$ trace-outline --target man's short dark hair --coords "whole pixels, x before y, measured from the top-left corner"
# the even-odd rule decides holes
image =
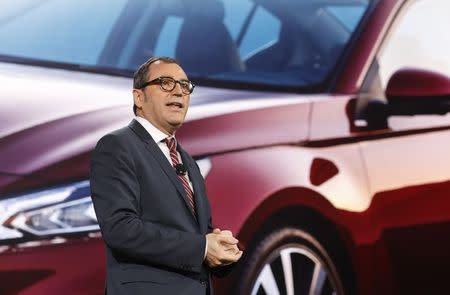
[[[161,61],[167,63],[173,63],[178,64],[178,63],[175,59],[168,57],[152,57],[149,59],[140,66],[134,74],[133,79],[133,88],[136,89],[141,89],[143,85],[147,82],[148,72],[149,74],[149,68],[151,64],[157,61]],[[136,105],[133,105],[133,111],[136,116],[136,114],[137,109]]]

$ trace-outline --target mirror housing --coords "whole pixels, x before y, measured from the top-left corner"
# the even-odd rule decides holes
[[[395,72],[389,80],[386,90],[386,96],[388,103],[389,115],[408,115],[431,114],[436,114],[443,115],[449,112],[450,106],[450,78],[442,74],[426,70],[411,68],[404,68]]]
[[[443,96],[450,96],[450,78],[442,74],[426,70],[411,68],[404,68],[395,72],[391,77],[388,82],[386,90],[386,98],[393,98],[400,97],[407,98],[421,97],[423,98]]]

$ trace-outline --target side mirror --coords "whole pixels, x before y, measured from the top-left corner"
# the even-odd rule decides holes
[[[395,72],[388,81],[385,94],[388,102],[377,99],[370,99],[362,112],[362,116],[365,122],[362,129],[369,130],[378,130],[388,128],[388,116],[402,116],[425,115],[433,114],[436,115],[446,115],[450,110],[450,78],[444,75],[434,72],[426,70],[410,68],[404,68]]]
[[[449,112],[450,108],[450,78],[442,74],[426,70],[410,68],[405,68],[397,71],[390,77],[386,90],[386,96],[388,103],[389,115],[404,115],[435,114],[443,115]]]

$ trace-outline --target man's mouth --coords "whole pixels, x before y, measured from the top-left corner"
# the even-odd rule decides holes
[[[178,102],[171,102],[165,105],[171,107],[176,107],[181,109],[183,108],[183,104]]]

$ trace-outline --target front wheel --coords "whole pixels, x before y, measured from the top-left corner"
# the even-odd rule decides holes
[[[304,230],[293,228],[282,228],[269,234],[255,245],[250,251],[242,263],[241,274],[237,288],[237,294],[266,295],[343,295],[344,293],[341,280],[334,264],[324,247],[314,237]]]

